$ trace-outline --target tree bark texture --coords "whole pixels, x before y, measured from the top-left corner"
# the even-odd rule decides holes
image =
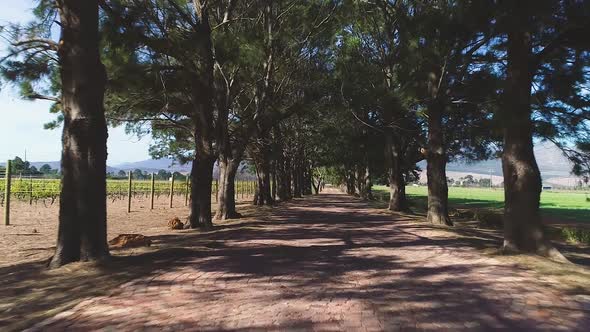
[[[215,220],[223,220],[240,218],[242,216],[236,211],[235,188],[235,180],[238,168],[241,161],[241,157],[235,157],[231,158],[219,158],[219,180],[218,185],[219,187],[217,200],[218,204],[215,216]]]
[[[215,161],[214,155],[200,154],[197,151],[197,156],[193,161],[191,173],[191,195],[189,219],[189,224],[191,228],[200,228],[209,229],[213,227],[212,220],[211,202],[213,175],[213,168]]]
[[[280,155],[276,162],[277,166],[276,170],[277,182],[277,192],[278,200],[283,201],[287,201],[289,198],[288,193],[288,189],[289,185],[287,177],[287,173],[285,169],[285,160],[282,156],[281,152]]]
[[[107,129],[103,105],[106,80],[106,73],[99,56],[98,1],[87,1],[61,0],[56,3],[59,9],[61,32],[59,53],[64,123],[62,138],[62,159],[61,163],[62,181],[60,201],[58,235],[55,253],[50,262],[50,267],[58,267],[74,261],[95,261],[109,258],[106,227],[106,189]]]
[[[406,211],[408,208],[405,190],[405,181],[403,175],[403,167],[401,147],[399,145],[396,141],[393,132],[386,132],[386,154],[385,158],[388,165],[388,179],[390,190],[389,204],[388,209],[392,211]]]
[[[350,168],[346,170],[346,180],[347,194],[351,195],[355,195],[356,193],[356,181],[355,172],[353,168]]]
[[[504,250],[509,251],[515,251],[535,253],[561,260],[566,260],[550,243],[546,236],[539,212],[539,205],[542,186],[540,172],[534,155],[532,135],[533,126],[531,118],[531,90],[533,73],[532,62],[532,47],[529,23],[532,19],[525,4],[514,2],[509,25],[508,42],[508,64],[504,100],[505,104],[500,109],[500,120],[503,125],[503,149],[502,162],[504,181],[505,198],[504,221]]]
[[[364,200],[368,200],[372,199],[372,194],[371,190],[372,184],[370,178],[369,167],[360,164],[356,166],[355,176],[356,180],[356,185],[359,197]]]
[[[256,154],[255,159],[257,178],[258,185],[256,194],[254,198],[254,205],[273,205],[274,201],[271,194],[271,168],[271,154],[270,147],[266,144],[261,144]]]
[[[312,195],[313,193],[312,188],[313,178],[313,174],[311,166],[309,161],[306,162],[304,181],[304,195]]]
[[[293,164],[292,172],[293,184],[293,197],[296,198],[300,198],[302,197],[301,178],[301,162],[300,160],[296,160]]]
[[[435,98],[428,107],[427,163],[428,202],[428,207],[427,220],[431,223],[441,225],[453,225],[448,213],[448,186],[446,174],[446,167],[447,159],[444,142],[443,123],[443,104]]]
[[[199,53],[199,62],[195,72],[189,73],[191,84],[191,98],[194,109],[191,118],[194,123],[195,156],[192,167],[191,176],[191,190],[192,198],[190,206],[189,223],[192,228],[200,227],[207,229],[212,228],[211,196],[212,194],[213,166],[216,159],[213,144],[215,134],[214,115],[214,69],[213,46],[211,36],[211,29],[206,8],[200,1],[195,1],[195,12],[198,17],[199,25],[198,33],[194,39]]]

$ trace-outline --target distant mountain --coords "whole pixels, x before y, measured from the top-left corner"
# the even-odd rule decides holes
[[[573,166],[569,160],[565,157],[559,149],[552,144],[540,144],[535,146],[534,153],[543,178],[564,177],[569,177]],[[494,159],[473,163],[455,162],[448,165],[446,170],[457,172],[466,172],[482,174],[502,175],[501,159]],[[425,168],[425,164],[420,166]]]
[[[172,172],[178,172],[184,174],[188,174],[191,172],[192,162],[183,165],[172,159],[160,159],[158,160],[151,159],[147,160],[115,165],[116,169],[127,171],[131,171],[137,169],[150,173],[159,171],[160,170],[166,170]],[[252,179],[255,175],[248,172],[247,163],[243,162],[237,175],[237,179]],[[219,175],[219,171],[217,163],[215,163],[213,171],[213,178],[216,179]]]
[[[562,186],[575,186],[579,179],[571,174],[572,164],[562,153],[559,149],[552,144],[547,143],[536,145],[534,151],[537,162],[539,166],[544,183]],[[477,178],[490,178],[491,175],[494,184],[498,184],[502,182],[502,167],[500,158],[473,163],[457,162],[449,163],[447,166],[448,177],[456,179],[470,174]],[[426,182],[426,171],[421,174],[421,182]],[[418,164],[424,171],[426,168],[426,162],[424,161]]]
[[[544,182],[557,185],[575,185],[579,180],[570,174],[572,167],[571,162],[563,155],[559,149],[552,144],[547,143],[536,145],[534,151]],[[502,170],[500,159],[494,159],[473,163],[457,162],[449,163],[447,167],[448,177],[457,178],[470,174],[477,178],[489,178],[492,174],[492,179],[495,184],[501,182]],[[124,163],[107,167],[107,172],[112,173],[116,173],[121,170],[128,171],[138,169],[147,172],[156,172],[162,169],[172,172],[179,172],[185,174],[190,173],[191,169],[192,163],[188,163],[183,165],[172,159],[149,159],[136,162]],[[60,165],[60,161],[50,161],[46,162],[31,162],[31,165],[38,169],[45,164],[49,164],[54,169],[59,169]],[[241,167],[242,172],[237,176],[240,178],[251,178],[253,175],[247,172],[246,167]],[[215,164],[214,173],[214,177],[218,178],[218,168]],[[423,170],[427,169],[424,161],[418,164]],[[422,172],[422,176],[425,179],[426,172]],[[1,166],[6,163],[0,163]]]
[[[191,163],[189,163],[182,165],[173,159],[159,159],[157,160],[151,159],[141,161],[119,164],[114,166],[115,168],[126,171],[131,170],[140,169],[143,171],[152,172],[156,172],[160,170],[165,170],[173,172],[187,173],[191,171]]]

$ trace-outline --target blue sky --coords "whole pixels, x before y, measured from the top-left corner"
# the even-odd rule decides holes
[[[61,149],[61,129],[51,130],[44,130],[42,125],[52,120],[56,117],[48,112],[51,102],[37,101],[33,102],[21,100],[17,91],[8,86],[2,86],[0,92],[0,161],[11,159],[18,155],[23,157],[26,149],[28,161],[54,161],[60,159]],[[146,138],[139,140],[135,137],[125,134],[124,128],[109,128],[108,154],[109,153],[108,165],[115,165],[120,163],[137,161],[149,159],[148,150],[150,139]],[[30,9],[34,2],[29,0],[0,0],[0,26],[10,22],[27,22],[31,17]],[[1,54],[7,46],[0,41]]]

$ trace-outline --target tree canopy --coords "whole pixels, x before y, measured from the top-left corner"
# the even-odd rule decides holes
[[[424,171],[428,172],[428,222],[452,226],[448,205],[447,162],[455,160],[475,161],[502,156],[506,197],[505,218],[505,249],[558,256],[545,236],[538,212],[541,178],[532,148],[536,141],[551,141],[574,162],[573,173],[589,177],[589,62],[590,2],[575,0],[510,1],[386,0],[358,1],[202,0],[92,0],[93,13],[80,12],[81,17],[71,17],[79,8],[67,0],[38,0],[32,23],[5,25],[0,32],[12,45],[0,60],[1,81],[17,86],[23,98],[55,101],[50,111],[58,115],[47,128],[64,127],[64,149],[75,131],[70,128],[77,119],[95,119],[83,127],[103,135],[103,127],[124,125],[130,134],[151,136],[154,142],[149,151],[154,158],[172,157],[183,163],[192,162],[190,227],[212,228],[214,219],[239,218],[234,199],[234,179],[244,159],[254,166],[257,176],[256,204],[267,205],[312,193],[312,184],[319,191],[324,180],[364,199],[372,199],[371,187],[376,181],[390,185],[389,210],[409,211],[404,187]],[[217,212],[211,211],[212,170],[216,163],[221,170]],[[83,39],[75,29],[79,18],[91,19]],[[102,163],[102,150],[90,143],[88,153],[98,153],[96,162]],[[79,160],[61,166],[64,180]],[[426,159],[426,170],[416,165]],[[136,169],[136,178],[145,175]]]

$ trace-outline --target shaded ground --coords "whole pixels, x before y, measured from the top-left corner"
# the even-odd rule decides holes
[[[35,325],[33,330],[98,329],[135,331],[144,328],[179,330],[348,330],[483,330],[491,329],[586,330],[590,323],[590,274],[586,268],[556,264],[530,257],[501,257],[485,254],[498,244],[495,234],[465,227],[454,231],[435,228],[415,220],[413,216],[393,215],[341,194],[329,193],[282,205],[254,218],[219,226],[209,233],[187,232],[155,236],[155,248],[142,254],[118,258],[108,267],[70,267],[50,272],[39,272],[31,263],[1,269],[3,296],[27,298],[36,292],[46,295],[11,306],[4,301],[2,316],[7,329],[27,326],[49,309],[62,306],[48,315],[54,316]],[[28,270],[22,279],[16,275]],[[49,303],[48,296],[58,297]]]
[[[53,253],[57,233],[59,202],[55,201],[52,205],[49,200],[35,202],[31,205],[27,202],[14,200],[11,205],[11,226],[0,225],[0,267],[22,262],[29,262],[49,258]],[[174,196],[173,208],[169,208],[169,196],[163,195],[155,199],[154,210],[150,210],[149,198],[145,196],[133,197],[131,213],[127,213],[127,199],[107,200],[108,224],[108,240],[120,234],[133,233],[139,233],[150,236],[169,233],[165,226],[170,218],[177,216],[182,219],[188,215],[188,209],[185,205],[185,199],[183,195]],[[3,207],[0,207],[0,216],[3,212]]]

